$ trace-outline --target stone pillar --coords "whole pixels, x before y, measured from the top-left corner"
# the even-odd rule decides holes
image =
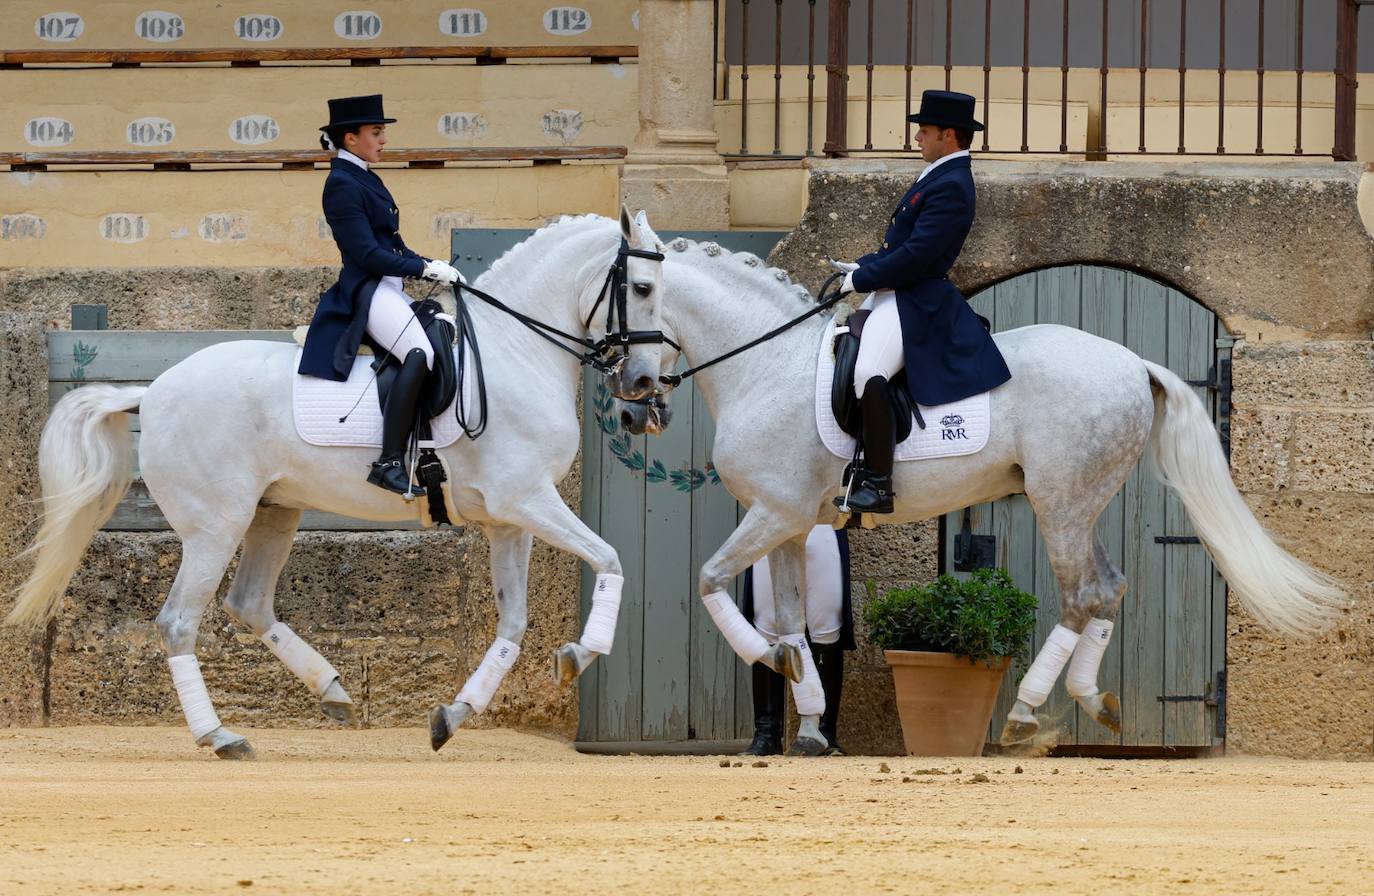
[[[654,227],[661,229],[723,229],[729,226],[728,174],[717,148],[712,90],[713,4],[707,0],[640,0],[639,131],[626,159],[621,186],[621,199],[632,212],[645,208]]]

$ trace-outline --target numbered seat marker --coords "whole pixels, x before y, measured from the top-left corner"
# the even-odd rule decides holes
[[[280,19],[274,15],[260,14],[239,16],[234,22],[234,34],[237,39],[254,42],[264,42],[277,40],[284,34],[284,28]]]
[[[460,37],[476,37],[486,32],[488,23],[486,15],[482,11],[474,9],[449,9],[440,14],[438,22],[439,31],[447,36]]]
[[[185,36],[186,30],[184,21],[180,15],[174,13],[161,11],[148,11],[139,15],[135,20],[134,31],[139,38],[157,43],[168,43],[177,41]]]
[[[335,19],[334,26],[336,35],[342,38],[352,40],[370,40],[378,37],[382,34],[383,25],[381,16],[374,12],[368,11],[350,11],[339,14]]]
[[[28,121],[23,129],[26,142],[35,147],[57,147],[70,144],[75,138],[75,130],[70,121],[56,117],[38,117]]]
[[[70,12],[53,12],[38,17],[35,22],[35,32],[40,39],[53,42],[66,42],[75,40],[84,34],[84,21],[80,15]]]
[[[555,7],[550,9],[544,14],[543,23],[546,30],[551,34],[558,36],[570,36],[582,34],[590,30],[592,23],[592,17],[587,10],[577,7]]]

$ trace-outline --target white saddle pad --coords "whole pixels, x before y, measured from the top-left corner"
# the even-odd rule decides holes
[[[293,386],[293,413],[297,432],[305,442],[318,446],[344,446],[381,448],[382,417],[371,365],[372,355],[361,355],[356,358],[348,380],[341,382],[297,374]],[[444,448],[455,442],[464,435],[456,417],[454,404],[431,421],[432,441],[420,441],[422,447]],[[464,409],[471,407],[471,377],[465,377],[461,390]]]
[[[927,425],[924,431],[914,424],[910,436],[896,447],[894,461],[904,461],[966,455],[978,452],[986,446],[990,432],[990,393],[986,392],[957,402],[930,407],[920,405],[920,411]],[[853,458],[856,440],[843,431],[834,417],[831,404],[831,390],[834,368],[833,342],[843,330],[833,327],[826,330],[822,339],[817,366],[815,410],[820,438],[831,453],[847,460]]]

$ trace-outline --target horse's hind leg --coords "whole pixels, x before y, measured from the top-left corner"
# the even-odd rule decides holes
[[[1098,722],[1118,734],[1121,729],[1120,701],[1116,694],[1100,692],[1097,683],[1098,672],[1109,643],[1127,584],[1125,576],[1113,563],[1100,539],[1095,534],[1093,543],[1095,579],[1090,585],[1091,617],[1084,626],[1067,672],[1066,687],[1069,694]]]
[[[198,745],[211,747],[219,757],[227,759],[253,758],[253,750],[244,737],[222,727],[213,707],[195,655],[195,646],[198,629],[205,610],[215,592],[242,534],[240,530],[232,532],[198,532],[183,539],[183,557],[171,591],[158,616],[157,622],[168,653],[173,682],[189,728]]]
[[[527,625],[527,588],[529,559],[532,546],[532,536],[517,527],[501,523],[487,523],[483,527],[490,546],[490,566],[498,610],[497,636],[476,670],[467,680],[452,704],[434,707],[429,714],[431,745],[436,752],[451,738],[453,731],[472,715],[484,711],[497,688],[518,657]]]
[[[274,608],[276,586],[291,549],[301,517],[300,509],[259,506],[244,538],[239,567],[223,604],[229,615],[250,629],[287,668],[308,686],[321,701],[321,708],[325,715],[339,722],[352,723],[355,719],[353,702],[340,683],[337,670],[288,626],[277,619]]]

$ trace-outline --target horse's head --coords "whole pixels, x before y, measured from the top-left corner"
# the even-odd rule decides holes
[[[584,319],[593,338],[602,338],[603,357],[613,365],[607,376],[607,387],[616,398],[629,401],[650,399],[658,389],[660,370],[664,355],[660,305],[664,291],[662,262],[664,246],[650,227],[643,211],[632,219],[628,211],[622,207],[620,219],[621,243],[609,275],[594,284]]]

